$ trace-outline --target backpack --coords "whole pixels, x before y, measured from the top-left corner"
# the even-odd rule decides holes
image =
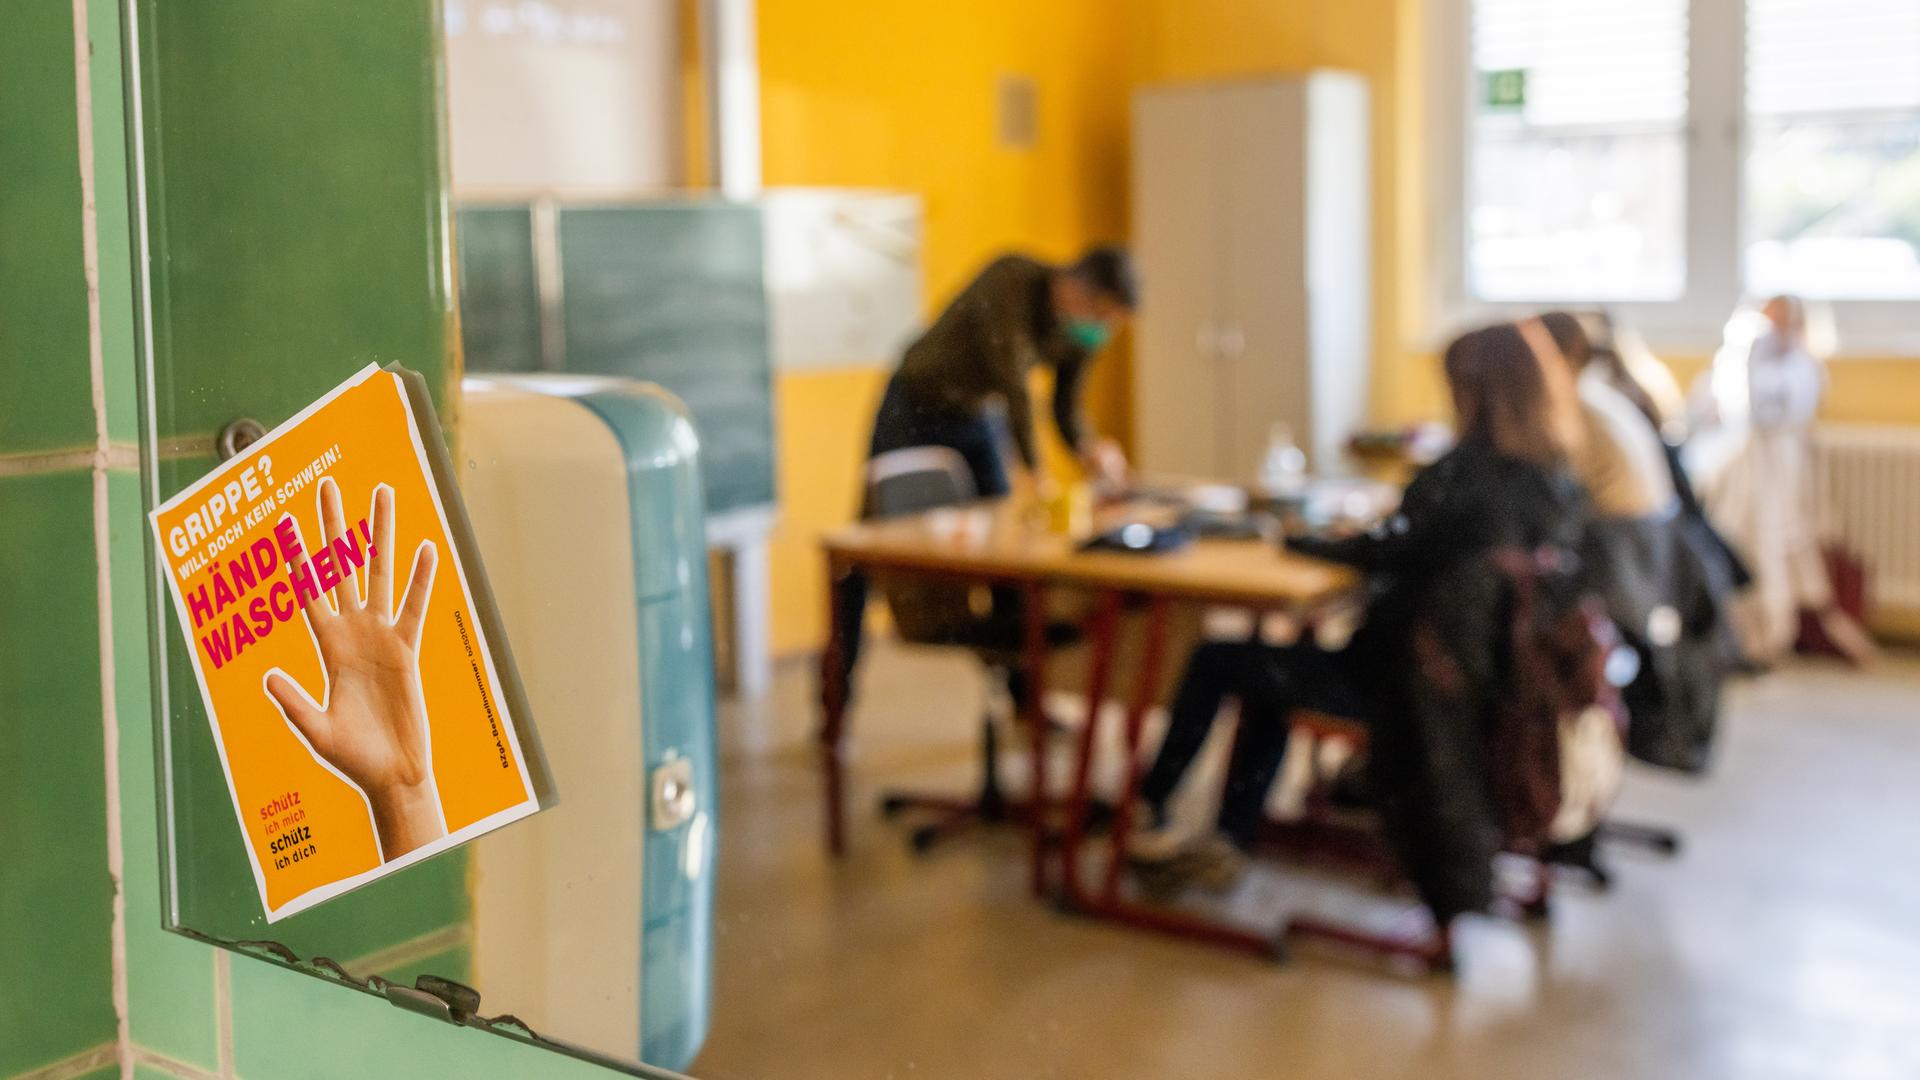
[[[1504,689],[1494,707],[1489,750],[1491,796],[1507,850],[1533,854],[1592,833],[1617,796],[1624,776],[1624,715],[1619,696],[1607,677],[1608,660],[1620,641],[1596,599],[1581,589],[1575,557],[1561,549],[1548,547],[1528,551],[1511,548],[1494,554],[1493,567],[1506,583],[1509,596]]]

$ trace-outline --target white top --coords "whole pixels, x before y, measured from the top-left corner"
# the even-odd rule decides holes
[[[1590,367],[1578,377],[1577,389],[1584,420],[1584,441],[1573,462],[1576,474],[1587,490],[1596,516],[1605,519],[1638,518],[1668,514],[1676,498],[1664,448],[1653,425],[1625,395],[1612,385],[1597,367]]]
[[[1825,377],[1823,365],[1799,343],[1776,332],[1768,332],[1756,337],[1749,355],[1747,369],[1750,423],[1759,430],[1781,430],[1807,427],[1812,422],[1824,392]]]

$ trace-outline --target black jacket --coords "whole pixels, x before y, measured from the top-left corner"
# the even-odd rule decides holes
[[[1499,550],[1580,549],[1587,522],[1585,495],[1569,473],[1502,456],[1485,444],[1469,440],[1422,472],[1407,489],[1399,512],[1366,534],[1336,541],[1306,539],[1289,541],[1294,550],[1367,570],[1373,597],[1348,649],[1379,694],[1369,761],[1373,784],[1391,842],[1420,893],[1439,919],[1486,907],[1492,896],[1491,864],[1504,839],[1492,795],[1493,765],[1489,758],[1494,706],[1504,683],[1510,584],[1490,569],[1489,555]]]
[[[1404,658],[1410,624],[1436,581],[1445,572],[1496,549],[1559,546],[1578,551],[1588,523],[1585,494],[1570,473],[1499,455],[1482,442],[1466,441],[1421,472],[1406,489],[1399,511],[1366,533],[1345,539],[1292,538],[1287,545],[1295,551],[1368,571],[1371,596],[1365,619],[1350,644],[1369,660],[1384,664]]]
[[[1024,464],[1032,468],[1038,461],[1033,409],[1027,382],[1030,370],[1043,366],[1055,369],[1051,414],[1066,446],[1079,451],[1088,434],[1078,406],[1089,354],[1068,340],[1053,309],[1051,283],[1057,267],[1023,256],[1007,255],[989,264],[906,351],[894,379],[908,405],[934,415],[973,416],[993,397],[1004,401],[1011,431]]]

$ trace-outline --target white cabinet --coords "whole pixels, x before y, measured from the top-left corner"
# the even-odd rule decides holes
[[[1316,473],[1340,470],[1344,440],[1365,421],[1371,346],[1369,116],[1366,84],[1356,75],[1327,72],[1265,81],[1144,88],[1134,95],[1132,242],[1143,284],[1134,371],[1137,448],[1141,467],[1151,474],[1252,480],[1274,424],[1288,424]]]

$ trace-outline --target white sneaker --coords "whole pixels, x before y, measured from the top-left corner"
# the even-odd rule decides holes
[[[1227,892],[1237,885],[1245,873],[1249,860],[1247,854],[1221,833],[1211,833],[1190,847],[1180,867],[1191,885],[1204,891],[1217,894]]]
[[[1169,814],[1165,821],[1156,821],[1155,809],[1144,800],[1137,800],[1133,803],[1127,854],[1130,860],[1138,864],[1154,864],[1163,863],[1179,855],[1190,839]]]
[[[1172,856],[1159,861],[1145,861],[1136,856],[1133,861],[1133,868],[1142,887],[1151,898],[1165,902],[1173,899],[1186,890],[1196,888],[1212,894],[1229,892],[1243,878],[1249,859],[1244,852],[1223,835],[1211,833],[1185,843]]]

